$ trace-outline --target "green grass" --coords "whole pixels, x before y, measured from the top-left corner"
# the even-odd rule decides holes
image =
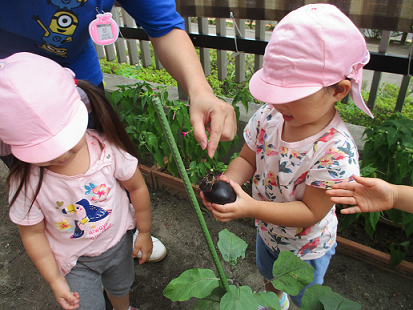
[[[387,117],[393,114],[399,90],[399,85],[383,83],[379,90],[374,109],[372,111],[375,117],[374,120],[369,117],[359,110],[350,99],[349,104],[337,103],[337,108],[341,116],[345,122],[357,125],[368,126],[381,124]],[[248,89],[248,82],[254,72],[254,56],[247,54],[246,57],[245,81],[240,84],[235,83],[235,59],[232,52],[227,52],[227,62],[228,77],[222,81],[218,80],[217,61],[217,55],[212,49],[210,53],[211,59],[211,73],[207,80],[217,96],[231,98],[241,98],[252,101]],[[121,64],[117,62],[109,62],[105,60],[100,60],[101,68],[104,73],[112,74],[135,79],[162,84],[169,86],[177,86],[177,82],[173,79],[165,69],[157,70],[154,65],[145,68],[139,65]],[[412,96],[407,96],[402,111],[403,116],[409,119],[413,119],[413,100]],[[362,93],[365,100],[367,102],[369,94],[367,90],[363,88]],[[410,82],[409,94],[413,94],[413,82]],[[155,60],[153,50],[151,45],[152,63],[154,64]]]

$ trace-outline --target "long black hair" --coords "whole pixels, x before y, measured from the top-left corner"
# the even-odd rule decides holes
[[[91,117],[93,120],[96,130],[105,134],[107,140],[113,145],[122,150],[123,150],[136,157],[136,150],[133,144],[120,121],[118,116],[108,99],[107,99],[103,90],[84,80],[78,80],[77,85],[85,92],[89,99],[91,108]],[[10,207],[14,203],[21,192],[27,193],[27,186],[29,183],[31,175],[31,164],[21,161],[12,155],[11,168],[7,180],[8,187],[10,188],[11,182],[18,182],[17,190],[10,201]],[[40,174],[34,194],[31,200],[30,210],[40,191],[43,180],[44,172],[45,167],[40,167]]]

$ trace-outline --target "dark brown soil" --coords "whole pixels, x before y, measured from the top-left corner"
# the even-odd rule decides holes
[[[344,216],[337,211],[337,216],[339,220],[339,230],[338,235],[349,240],[356,242],[387,254],[390,254],[390,244],[393,242],[401,242],[410,241],[408,251],[409,251],[404,260],[413,263],[413,241],[407,237],[399,227],[396,227],[390,223],[386,223],[385,220],[379,221],[376,227],[376,230],[372,240],[364,228],[364,219],[361,215],[356,222],[348,226],[341,231],[340,232],[341,222]]]

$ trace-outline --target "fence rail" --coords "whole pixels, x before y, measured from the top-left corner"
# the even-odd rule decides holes
[[[200,51],[200,59],[206,76],[210,75],[210,49],[216,50],[218,55],[218,78],[223,81],[227,76],[227,51],[239,52],[235,58],[235,83],[242,83],[245,79],[245,54],[253,54],[255,58],[254,70],[258,70],[262,65],[262,58],[267,44],[265,26],[268,21],[256,21],[253,39],[245,38],[245,19],[233,19],[238,27],[233,29],[227,27],[225,18],[216,18],[215,34],[209,33],[208,18],[202,17],[197,17],[198,23],[195,30],[190,17],[185,17],[186,30],[193,43]],[[128,62],[133,65],[140,62],[144,68],[152,65],[149,38],[143,29],[137,26],[132,17],[122,7],[112,7],[113,18],[120,26],[121,35],[115,43],[104,47],[95,45],[100,59],[106,58],[109,62],[116,60],[121,63]],[[394,55],[386,53],[390,40],[391,31],[385,30],[382,34],[381,41],[377,52],[371,51],[371,60],[364,68],[374,72],[370,88],[370,94],[367,104],[372,110],[380,86],[381,76],[383,72],[400,75],[402,76],[399,93],[395,107],[395,111],[401,111],[409,88],[410,78],[413,74],[413,67],[410,63],[413,56],[410,52],[410,60],[408,55]],[[179,85],[178,88],[180,99],[186,99],[187,95]],[[157,69],[161,69],[162,65],[155,54],[155,64]],[[141,54],[139,56],[138,46]]]

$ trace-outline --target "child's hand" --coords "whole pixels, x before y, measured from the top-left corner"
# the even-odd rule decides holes
[[[330,198],[331,202],[352,205],[357,205],[346,209],[341,210],[341,214],[349,214],[363,212],[375,212],[387,210],[394,206],[394,194],[392,190],[392,185],[382,180],[371,178],[372,179],[355,176],[353,177],[356,182],[340,183],[332,185],[333,190],[327,190],[326,194],[333,197]]]
[[[233,188],[237,195],[237,199],[234,203],[224,204],[226,205],[213,204],[206,202],[210,205],[205,204],[205,200],[203,199],[205,205],[213,214],[216,219],[221,222],[227,222],[235,219],[246,218],[251,217],[251,208],[252,204],[255,200],[242,190],[240,185],[231,180],[230,179],[229,183]],[[224,181],[224,177],[226,182],[227,178],[224,176],[219,179]]]
[[[200,195],[204,205],[208,210],[212,212],[213,208],[212,203],[206,200],[204,195],[202,191],[201,190]],[[217,179],[218,180],[226,182],[229,182],[228,178],[224,175],[220,175]]]
[[[152,240],[150,232],[144,233],[140,231],[135,241],[134,248],[132,254],[133,257],[136,258],[139,251],[141,251],[142,255],[140,259],[139,260],[139,264],[143,264],[149,260],[151,253],[152,255],[153,245]]]
[[[79,304],[79,294],[76,292],[71,292],[69,287],[67,284],[66,279],[62,276],[61,276],[54,281],[50,283],[49,284],[52,290],[57,301],[61,306],[64,309],[75,309],[79,307],[78,302]]]

